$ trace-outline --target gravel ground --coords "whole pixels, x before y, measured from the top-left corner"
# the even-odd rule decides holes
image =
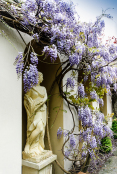
[[[112,142],[113,148],[111,152],[107,154],[103,154],[101,153],[97,156],[99,156],[99,160],[98,158],[95,163],[96,163],[95,165],[93,161],[91,161],[90,164],[88,168],[88,172],[91,174],[98,174],[101,168],[105,166],[104,165],[107,160],[110,156],[113,156],[113,153],[116,149],[117,151],[117,139],[112,139]]]

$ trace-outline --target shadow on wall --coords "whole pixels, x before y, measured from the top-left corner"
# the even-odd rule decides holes
[[[48,118],[49,124],[50,138],[52,146],[53,153],[57,155],[58,161],[62,164],[60,165],[64,166],[64,158],[62,154],[61,149],[63,143],[63,139],[62,137],[59,141],[57,138],[57,131],[59,127],[62,127],[63,129],[63,112],[61,111],[58,113],[57,118],[56,117],[56,111],[58,110],[54,109],[52,108],[54,108],[61,105],[61,110],[63,109],[63,100],[59,95],[59,90],[57,84],[55,84],[53,89],[51,95],[49,103],[49,120]],[[38,71],[42,72],[43,74],[43,79],[44,79],[41,85],[45,87],[47,91],[48,96],[52,84],[55,78],[55,76],[57,69],[61,66],[59,56],[58,59],[56,61],[57,65],[52,65],[49,57],[47,59],[43,60],[44,58],[44,56],[39,56],[40,61],[38,63]],[[27,115],[23,103],[24,95],[23,84],[22,86],[22,151],[23,151],[25,146],[26,140],[27,122]],[[38,43],[38,44],[33,41],[32,40],[31,44],[33,48],[38,55],[42,55],[42,51],[44,47],[45,46],[41,43]],[[54,173],[59,174],[63,174],[63,173],[59,167],[55,164],[54,167],[56,172]],[[47,138],[47,134],[45,132],[45,149],[49,149]],[[25,49],[25,53],[27,52],[27,48]],[[56,118],[56,119],[55,124],[54,121],[55,119]],[[30,64],[30,61],[28,57],[29,62]],[[32,52],[31,48],[30,51],[31,52]],[[29,43],[28,45],[27,47],[29,46]],[[60,70],[61,72],[61,67]],[[54,124],[53,126],[53,122]]]

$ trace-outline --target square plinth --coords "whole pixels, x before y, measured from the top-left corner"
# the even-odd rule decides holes
[[[57,155],[52,155],[52,156],[44,160],[39,163],[36,163],[25,160],[22,160],[22,174],[52,174],[52,162],[53,162],[57,159]]]
[[[41,154],[33,157],[34,156],[29,156],[31,155],[23,151],[22,153],[24,161],[25,160],[30,161],[35,163],[39,163],[44,160],[51,156],[52,156],[52,151],[48,150],[44,150]]]

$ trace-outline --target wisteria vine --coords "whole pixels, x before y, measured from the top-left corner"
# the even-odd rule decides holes
[[[111,94],[110,86],[113,86],[115,91],[117,90],[117,85],[116,81],[117,73],[117,68],[116,64],[117,56],[117,38],[112,38],[108,40],[103,44],[100,38],[104,31],[105,24],[103,19],[101,18],[106,17],[112,20],[112,16],[105,11],[99,16],[97,18],[95,22],[85,23],[80,22],[80,18],[75,10],[75,6],[72,2],[68,3],[61,0],[27,0],[24,2],[18,3],[3,2],[7,12],[6,18],[0,11],[0,20],[10,26],[27,33],[38,43],[46,43],[42,52],[47,60],[49,56],[53,65],[55,63],[59,53],[64,55],[68,58],[60,65],[64,67],[61,72],[56,74],[55,80],[59,86],[59,91],[64,100],[67,102],[73,119],[74,121],[74,116],[69,106],[74,106],[77,112],[77,117],[81,125],[80,132],[76,135],[74,131],[75,124],[72,130],[64,130],[60,127],[57,132],[57,138],[59,138],[63,135],[66,139],[62,149],[64,157],[72,161],[79,161],[79,156],[81,163],[81,170],[86,171],[85,167],[89,158],[95,159],[97,156],[97,152],[102,138],[106,136],[112,136],[112,132],[109,127],[105,123],[104,114],[100,112],[100,110],[93,107],[91,103],[94,102],[98,102],[100,107],[104,105],[103,97],[105,93]],[[29,46],[31,51],[30,54],[30,62],[27,66],[26,62],[28,56],[20,52],[19,53],[15,60],[16,68],[16,72],[19,78],[23,74],[24,89],[25,93],[38,83],[38,70],[37,68],[39,57],[34,51],[30,44]],[[71,76],[67,79],[66,86],[66,91],[63,91],[62,85],[62,81],[65,75],[69,71],[73,72]],[[68,91],[72,90],[77,87],[77,94],[73,95]],[[79,142],[82,143],[82,147],[78,149]],[[68,147],[65,151],[64,147],[67,142]],[[14,20],[13,25],[10,21],[10,19]],[[78,76],[76,80],[75,74],[77,72]]]

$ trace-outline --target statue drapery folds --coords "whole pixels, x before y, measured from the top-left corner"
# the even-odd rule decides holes
[[[44,139],[46,122],[47,110],[46,104],[47,96],[46,88],[42,86],[40,86],[40,84],[43,80],[43,74],[39,72],[39,81],[37,85],[33,87],[25,94],[24,99],[24,104],[27,114],[27,138],[26,143],[23,154],[24,154],[23,157],[24,159],[28,157],[29,158],[40,156],[45,153],[46,153],[47,150],[44,150]]]

